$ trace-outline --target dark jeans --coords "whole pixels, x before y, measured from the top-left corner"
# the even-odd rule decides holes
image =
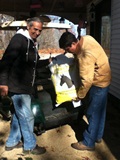
[[[106,112],[107,96],[109,87],[102,88],[100,87],[92,86],[89,92],[89,104],[87,109],[86,114],[89,124],[88,123],[88,128],[84,131],[83,136],[84,137],[83,142],[86,146],[93,147],[95,146],[95,142],[103,137],[104,127],[105,126]]]

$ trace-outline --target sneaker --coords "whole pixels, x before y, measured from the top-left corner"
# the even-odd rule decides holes
[[[18,144],[14,146],[10,147],[5,146],[5,151],[10,151],[14,149],[22,148],[23,146],[22,142],[18,142]]]
[[[72,143],[71,146],[72,147],[75,149],[79,150],[83,150],[94,151],[96,149],[93,147],[89,147],[85,145],[81,142],[76,142],[78,143]]]
[[[23,150],[23,153],[26,154],[36,154],[34,155],[44,154],[46,151],[45,147],[41,147],[37,145],[36,146],[34,149],[30,150]]]

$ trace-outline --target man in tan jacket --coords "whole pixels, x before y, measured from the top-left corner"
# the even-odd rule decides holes
[[[78,89],[77,94],[78,95],[77,99],[81,99],[85,98],[87,93],[89,96],[89,100],[86,113],[87,118],[89,123],[88,128],[84,131],[83,136],[83,140],[80,142],[74,143],[70,146],[78,150],[86,150],[93,151],[95,148],[95,143],[97,142],[101,142],[103,136],[105,123],[106,113],[107,96],[110,82],[111,78],[111,72],[109,64],[108,58],[106,54],[100,44],[92,37],[88,35],[81,37],[80,36],[80,40],[78,40],[76,38],[73,34],[69,32],[64,32],[60,38],[59,43],[61,49],[62,47],[65,51],[70,52],[76,55],[78,65],[79,69],[79,73],[81,84]]]

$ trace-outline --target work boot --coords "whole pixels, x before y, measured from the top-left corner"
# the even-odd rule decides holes
[[[72,143],[71,146],[72,147],[75,149],[79,150],[83,150],[94,151],[96,149],[93,147],[89,147],[85,145],[81,142],[76,142],[78,143]]]
[[[45,147],[41,147],[37,145],[36,146],[34,149],[30,150],[23,150],[23,153],[26,154],[33,154],[37,155],[44,154],[46,151]]]
[[[5,151],[10,151],[14,149],[22,148],[23,147],[23,143],[22,142],[18,142],[18,144],[14,146],[10,147],[5,146]]]
[[[98,139],[97,141],[96,139],[96,143],[101,143],[102,141],[102,139]]]

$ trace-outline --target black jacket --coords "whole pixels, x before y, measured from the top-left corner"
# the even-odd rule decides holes
[[[0,63],[0,85],[6,85],[9,87],[9,91],[14,93],[31,94],[32,94],[35,82],[36,74],[36,70],[37,68],[45,66],[49,64],[49,60],[48,59],[44,60],[39,60],[40,57],[39,56],[34,43],[29,37],[27,37],[20,33],[16,33],[12,38],[6,50]]]

